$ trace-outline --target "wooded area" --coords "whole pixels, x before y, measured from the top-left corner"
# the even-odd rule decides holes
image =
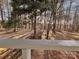
[[[1,0],[0,6],[1,18],[0,22],[1,26],[0,24],[1,30],[2,28],[5,29],[7,31],[12,30],[10,29],[14,29],[13,31],[15,32],[22,28],[23,30],[23,28],[28,29],[26,28],[33,30],[34,30],[34,39],[36,35],[37,26],[39,29],[46,30],[47,34],[46,35],[47,40],[49,37],[49,32],[52,31],[52,33],[61,32],[65,31],[68,32],[77,32],[79,31],[78,16],[79,7],[77,6],[74,7],[74,11],[72,13],[72,10],[71,10],[73,6],[71,5],[75,2],[72,0],[70,0],[70,2],[69,7],[65,8],[64,9],[64,5],[66,1],[64,0],[54,0],[56,1],[52,0],[54,1],[50,0],[33,0],[35,1],[31,0],[33,1],[29,0],[23,0],[17,1],[19,0],[12,0],[9,4],[8,0],[7,1],[7,3],[5,0],[3,1]],[[7,17],[6,16],[5,11],[2,9],[6,8],[2,6],[5,5],[2,3],[6,2],[7,6]],[[6,18],[8,19],[6,21],[5,18]],[[9,6],[10,5],[12,6]]]
[[[72,5],[76,2],[73,0],[68,0],[69,4],[67,4],[67,0],[0,0],[0,38],[6,39],[10,38],[17,39],[28,39],[26,38],[32,39],[51,40],[79,40],[79,5],[74,6]],[[57,59],[55,55],[55,57],[52,55],[58,54],[58,55],[62,53],[63,54],[62,56],[66,55],[67,51],[59,52],[61,51],[44,51],[41,53],[44,53],[45,57],[46,58],[39,58],[42,59]],[[67,58],[64,57],[60,58],[58,56],[58,59],[75,59],[79,59],[79,55],[78,52],[68,52],[73,55],[72,56],[76,54],[78,55],[78,58],[76,56],[74,57],[70,57],[66,56]],[[36,56],[39,55],[38,51],[34,50],[32,50],[33,53],[32,54]],[[39,59],[38,57],[36,58],[33,55],[33,59]],[[68,7],[65,7],[66,6]],[[38,55],[35,55],[36,54]]]

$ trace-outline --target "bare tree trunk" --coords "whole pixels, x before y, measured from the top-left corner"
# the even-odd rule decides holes
[[[44,29],[46,29],[46,21],[44,18]],[[46,10],[45,12],[45,17],[46,19]]]
[[[10,16],[9,13],[9,1],[7,0],[7,7],[8,17],[8,21]]]
[[[50,28],[49,30],[50,26],[49,28],[50,24],[48,24],[47,33],[46,39],[49,39],[49,34]]]
[[[60,32],[61,30],[61,24],[62,22],[60,20],[59,24],[60,22],[59,26]]]
[[[47,30],[47,34],[46,39],[49,39],[49,32],[51,28],[51,26],[52,20],[51,22],[52,16],[52,12],[51,15],[48,25]]]
[[[33,20],[31,20],[31,28],[33,29],[34,28],[33,24]]]
[[[70,15],[72,4],[72,2],[74,1],[70,0],[70,4],[68,12],[67,24],[67,31],[69,31],[68,25],[69,26],[68,24],[70,20]]]
[[[34,40],[36,37],[36,12],[35,10],[34,21]]]
[[[17,28],[16,30],[16,25],[15,21],[17,16],[16,17],[16,13],[14,13],[14,19],[13,17],[14,23],[13,21],[14,25],[13,23],[14,28],[13,32],[16,32]]]
[[[59,30],[59,22],[60,22],[58,17],[57,29],[58,32]]]
[[[53,27],[52,31],[55,35],[56,23],[56,12],[54,10],[53,15]]]
[[[0,9],[1,15],[2,23],[1,21],[2,25],[4,22],[3,11],[2,7],[1,6],[0,4]]]

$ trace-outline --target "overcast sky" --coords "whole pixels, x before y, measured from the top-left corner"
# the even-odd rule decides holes
[[[71,0],[73,1],[72,6],[72,8],[77,7],[75,6],[79,5],[79,0]],[[70,3],[70,0],[65,0],[67,1],[63,4],[65,4],[65,8],[69,7]]]

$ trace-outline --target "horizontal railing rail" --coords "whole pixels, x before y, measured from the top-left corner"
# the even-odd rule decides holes
[[[79,51],[79,41],[71,40],[33,40],[25,39],[27,40],[23,39],[0,39],[0,47],[3,48],[20,48],[33,49],[38,49],[51,50],[55,50],[53,49],[58,50],[68,50],[69,51],[70,50],[75,51]]]
[[[22,58],[25,59],[31,59],[31,49],[37,49],[50,50],[56,50],[60,51],[61,50],[74,51],[79,51],[79,41],[71,40],[36,40],[22,39],[0,39],[0,48],[16,48],[14,49],[18,48],[22,49]]]
[[[69,50],[67,51],[71,50],[74,50],[79,51],[79,41],[71,40],[31,40],[25,39],[27,40],[21,39],[0,39],[0,47],[3,48],[21,48],[34,49],[38,49],[51,50]]]

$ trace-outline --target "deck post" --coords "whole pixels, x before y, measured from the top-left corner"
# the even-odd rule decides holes
[[[31,49],[22,49],[22,59],[31,59]]]

